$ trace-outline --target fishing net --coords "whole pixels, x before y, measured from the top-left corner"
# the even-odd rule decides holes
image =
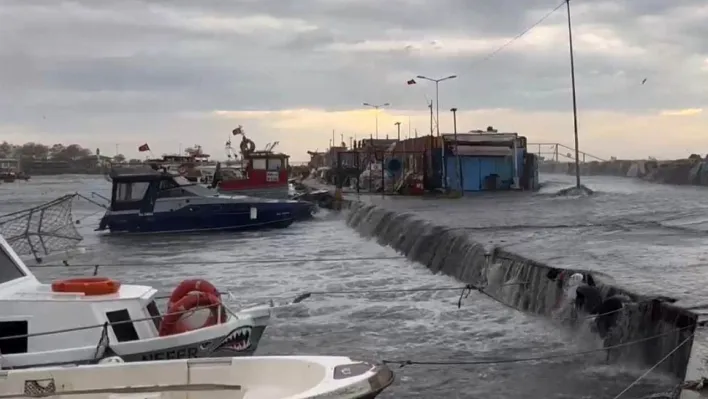
[[[23,256],[31,255],[39,262],[42,257],[55,252],[64,251],[75,246],[82,238],[75,226],[72,214],[72,203],[77,194],[69,194],[41,205],[28,209],[0,216],[0,233],[18,255]]]

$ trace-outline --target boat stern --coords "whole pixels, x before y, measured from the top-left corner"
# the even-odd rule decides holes
[[[317,211],[317,205],[314,203],[306,201],[302,201],[292,200],[292,212],[294,220],[304,220],[311,219]]]

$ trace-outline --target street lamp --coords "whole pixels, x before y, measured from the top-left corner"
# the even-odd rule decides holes
[[[452,75],[439,79],[435,79],[420,75],[418,75],[417,78],[427,80],[435,83],[436,97],[436,113],[437,125],[436,129],[438,138],[440,135],[440,131],[439,126],[440,122],[439,117],[439,83],[443,81],[457,78],[457,75]]]
[[[374,108],[376,111],[375,119],[376,121],[375,134],[376,132],[376,139],[378,139],[378,112],[379,108],[390,106],[390,103],[385,103],[377,105],[364,102],[363,105],[365,106]]]
[[[460,158],[458,141],[457,132],[457,123],[456,116],[457,108],[451,108],[450,112],[451,111],[453,115],[453,128],[455,144],[456,161],[457,167],[458,181],[460,185],[460,194],[464,193],[463,177],[462,168]]]
[[[397,140],[399,141],[401,140],[400,137],[401,122],[395,122],[394,125],[397,126]]]

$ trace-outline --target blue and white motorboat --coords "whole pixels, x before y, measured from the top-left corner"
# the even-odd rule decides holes
[[[311,217],[315,205],[303,201],[268,199],[243,196],[227,196],[219,194],[216,190],[189,181],[185,178],[145,167],[134,168],[126,167],[111,170],[112,191],[110,207],[100,221],[98,231],[108,230],[112,233],[170,233],[216,231],[237,231],[287,227],[296,220]]]

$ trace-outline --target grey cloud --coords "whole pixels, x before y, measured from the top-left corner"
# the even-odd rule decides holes
[[[119,115],[137,115],[130,123],[157,118],[169,118],[170,113],[206,112],[218,109],[247,110],[301,108],[347,109],[360,106],[361,101],[390,102],[398,108],[424,108],[423,94],[432,95],[433,87],[425,82],[410,87],[404,81],[417,74],[439,75],[457,73],[459,80],[441,84],[442,106],[464,109],[500,107],[539,110],[568,110],[570,102],[570,82],[566,46],[549,54],[523,53],[523,39],[485,63],[480,56],[423,57],[414,50],[406,50],[405,41],[397,51],[370,53],[328,52],[326,45],[384,39],[388,33],[401,38],[421,36],[432,42],[448,35],[480,39],[515,35],[558,3],[548,0],[420,1],[276,0],[244,1],[222,0],[163,0],[112,2],[101,0],[77,0],[66,6],[49,6],[41,0],[4,0],[0,23],[0,118],[4,123],[35,124],[41,114],[55,115],[56,131],[67,131],[92,121],[114,120]],[[575,24],[609,24],[629,43],[648,49],[648,54],[632,57],[611,57],[579,52],[577,56],[579,102],[582,109],[619,109],[631,111],[642,109],[696,107],[705,101],[703,92],[708,78],[695,69],[680,69],[689,55],[708,57],[708,25],[695,20],[684,22],[675,19],[676,3],[657,0],[625,0],[620,3],[574,0]],[[186,11],[226,18],[239,18],[262,14],[305,21],[316,28],[305,31],[266,31],[255,34],[225,30],[213,32],[185,28],[169,18]],[[647,16],[664,17],[664,32],[646,25]],[[676,2],[684,7],[699,4],[697,0]],[[561,12],[550,20],[560,23],[565,21]],[[639,84],[647,76],[647,85]]]

